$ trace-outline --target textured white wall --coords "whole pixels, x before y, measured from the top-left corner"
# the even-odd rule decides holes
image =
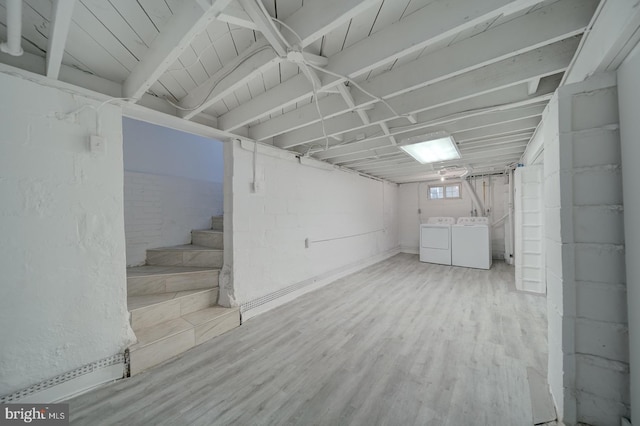
[[[145,262],[147,249],[189,243],[191,239],[190,230],[210,228],[211,217],[223,213],[223,163],[222,142],[135,120],[124,118],[123,123],[124,149],[125,225],[127,249],[127,265],[139,265]]]
[[[399,189],[399,243],[403,252],[412,253],[418,253],[419,245],[419,224],[427,221],[427,217],[442,216],[460,217],[471,216],[472,208],[477,209],[473,205],[472,199],[463,186],[461,186],[461,199],[446,200],[430,200],[427,195],[429,184],[436,185],[440,182],[422,182],[418,183],[400,184]],[[501,218],[508,210],[508,184],[504,177],[500,176],[495,177],[473,178],[470,183],[475,189],[480,201],[485,202],[485,209],[490,208],[490,217],[492,222]],[[494,258],[504,258],[504,226],[500,225],[492,229],[492,250]],[[417,213],[420,208],[421,214]],[[483,180],[485,184],[483,191]]]
[[[367,260],[398,248],[397,218],[397,185],[384,183],[339,171],[327,171],[299,164],[291,154],[270,150],[260,151],[257,158],[257,176],[263,187],[258,193],[251,193],[253,153],[233,142],[233,204],[232,208],[233,236],[233,296],[238,305],[272,293],[289,286],[319,277],[343,267]],[[364,235],[325,242],[314,241],[363,233],[375,231]],[[312,241],[309,248],[304,248],[307,237]],[[225,216],[229,212],[225,206]],[[229,224],[225,218],[225,227]]]
[[[640,109],[640,43],[627,58],[618,71],[618,93],[620,121],[623,186],[623,194],[625,217],[624,227],[625,239],[629,336],[631,368],[630,375],[631,404],[632,424],[640,424],[640,261],[640,220],[640,192],[637,187],[640,177],[640,168],[637,163],[640,158],[640,121],[637,116]]]
[[[0,206],[0,268],[2,272],[2,294],[0,301],[0,394],[4,395],[123,351],[133,336],[129,326],[126,302],[125,249],[123,210],[123,169],[121,115],[119,107],[105,105],[100,111],[103,133],[106,138],[106,152],[101,154],[88,151],[88,137],[96,130],[96,111],[86,108],[74,118],[62,120],[55,116],[76,110],[82,106],[100,104],[82,97],[0,73],[0,192],[2,199]]]
[[[141,173],[125,171],[124,177],[125,229],[127,249],[127,265],[139,265],[145,262],[147,249],[182,244],[189,244],[191,240],[191,229],[210,229],[212,216],[223,215],[223,184],[219,182],[212,182],[173,176],[164,176],[147,173]]]
[[[583,82],[562,87],[558,92],[557,113],[558,124],[545,123],[550,135],[545,141],[545,225],[548,298],[549,382],[561,417],[569,426],[579,422],[602,425],[619,425],[621,416],[629,416],[628,374],[629,370],[626,304],[620,145],[618,127],[617,90],[614,76],[601,74]]]
[[[124,156],[124,170],[158,175],[182,177],[194,180],[223,183],[223,151],[222,142],[169,128],[124,117],[123,122]]]

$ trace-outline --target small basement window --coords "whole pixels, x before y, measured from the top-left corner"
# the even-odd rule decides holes
[[[461,198],[460,183],[455,184],[437,185],[430,185],[429,188],[428,199],[457,199]]]

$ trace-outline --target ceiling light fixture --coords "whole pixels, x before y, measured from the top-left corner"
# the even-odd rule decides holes
[[[437,132],[424,135],[417,136],[405,139],[400,143],[399,147],[419,162],[425,164],[456,159],[460,159],[460,153],[451,135],[441,132]]]

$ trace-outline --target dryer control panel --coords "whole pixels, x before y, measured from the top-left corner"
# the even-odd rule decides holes
[[[455,224],[455,218],[451,217],[429,217],[427,220],[427,224],[435,224],[450,225]]]
[[[488,225],[489,223],[488,218],[486,217],[460,217],[457,222],[458,225]]]

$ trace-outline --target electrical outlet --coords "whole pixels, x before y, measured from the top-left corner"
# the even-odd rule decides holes
[[[106,151],[106,147],[105,138],[96,135],[92,135],[90,138],[90,151],[93,153],[105,153]]]

